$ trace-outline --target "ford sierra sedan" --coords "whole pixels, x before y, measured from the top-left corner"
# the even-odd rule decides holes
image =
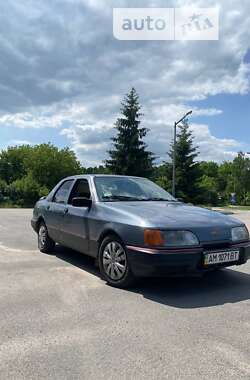
[[[31,222],[33,229],[38,233],[38,245],[41,252],[53,252],[56,243],[70,248],[95,258],[104,279],[110,284],[117,287],[128,287],[136,277],[145,276],[174,275],[192,275],[234,265],[240,265],[246,263],[250,256],[249,234],[247,228],[241,221],[221,213],[183,203],[177,200],[159,186],[147,179],[139,177],[107,175],[81,175],[65,178],[50,192],[48,196],[41,199],[35,205]]]

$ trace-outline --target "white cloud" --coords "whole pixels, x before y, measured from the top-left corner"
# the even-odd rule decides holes
[[[225,160],[229,160],[233,159],[236,155],[237,151],[241,149],[242,144],[237,141],[233,139],[225,139],[227,138],[219,139],[212,135],[210,131],[208,126],[203,124],[191,124],[191,128],[193,131],[195,144],[197,144],[199,148],[200,153],[199,160],[205,160],[218,161],[220,162]]]
[[[14,140],[10,140],[7,145],[10,146],[25,145],[29,145],[33,144],[31,142],[27,140],[23,140],[13,139]]]
[[[112,126],[106,126],[100,122],[95,123],[97,124],[87,125],[80,125],[62,130],[60,134],[67,136],[71,142],[73,148],[78,156],[80,156],[84,166],[95,166],[103,163],[103,161],[106,157],[106,153],[110,146],[110,139],[114,132]]]
[[[180,103],[165,105],[161,102],[158,104],[154,102],[154,103],[148,106],[144,113],[148,123],[152,125],[157,124],[171,124],[173,125],[175,121],[177,121],[185,114],[192,109],[192,117],[203,116],[214,116],[222,114],[223,111],[218,109],[212,108],[206,109],[195,107],[193,107]]]
[[[235,0],[220,0],[220,40],[208,42],[125,42],[114,40],[112,33],[112,6],[129,6],[128,1],[122,0],[113,1],[91,0],[63,0],[51,2],[45,0],[39,3],[5,2],[0,17],[0,126],[27,128],[56,128],[65,136],[82,161],[87,164],[101,162],[110,143],[110,136],[114,133],[112,127],[118,113],[120,99],[133,85],[139,91],[143,108],[145,125],[152,130],[147,139],[149,146],[161,159],[165,158],[172,135],[172,123],[190,109],[190,102],[194,100],[192,120],[197,117],[219,116],[223,112],[216,107],[204,108],[201,101],[216,94],[245,94],[249,92],[249,80],[250,66],[243,60],[250,46],[250,3],[244,0],[239,7],[239,2]],[[199,127],[194,125],[194,132],[201,151],[201,157],[219,160],[230,158],[240,146],[235,140],[215,138],[211,133],[208,126],[200,123]],[[168,6],[182,7],[191,4],[198,7],[207,7],[217,5],[214,0],[180,0],[176,1],[170,0]],[[138,0],[136,6],[167,6],[164,0],[145,2]]]
[[[86,106],[79,104],[73,104],[69,106],[63,104],[59,105],[50,107],[41,107],[37,109],[32,110],[28,112],[8,113],[0,116],[0,125],[10,126],[8,127],[14,126],[20,128],[32,128],[36,129],[43,128],[58,128],[62,126],[64,122],[78,123],[87,118],[91,117],[88,112]]]
[[[101,123],[81,126],[80,125],[62,130],[61,134],[66,136],[71,141],[72,147],[81,159],[84,166],[96,166],[103,163],[107,156],[107,152],[111,147],[111,138],[116,132],[112,125],[105,125]],[[212,135],[208,125],[191,123],[190,126],[194,136],[194,142],[200,152],[198,160],[209,160],[221,162],[225,160],[230,160],[234,158],[239,150],[243,149],[243,144],[233,139],[217,138]],[[173,125],[169,123],[163,124],[155,123],[151,129],[146,139],[149,149],[156,154],[156,164],[169,160],[168,153],[173,136]],[[150,127],[150,122],[147,121],[143,126]]]

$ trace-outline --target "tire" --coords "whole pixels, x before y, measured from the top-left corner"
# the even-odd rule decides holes
[[[130,267],[125,246],[122,242],[117,236],[113,235],[108,235],[102,242],[100,246],[99,251],[98,259],[100,271],[102,276],[108,283],[114,287],[121,288],[126,288],[130,286],[134,283],[135,279]]]
[[[216,267],[218,268],[214,268],[211,272],[212,273],[216,273],[221,272],[227,267]]]
[[[41,222],[39,226],[38,233],[38,247],[40,251],[40,252],[47,253],[52,253],[55,247],[55,242],[49,237],[48,233],[47,228],[44,222]]]

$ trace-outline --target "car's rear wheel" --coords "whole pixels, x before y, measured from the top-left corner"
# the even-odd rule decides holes
[[[103,240],[99,250],[99,267],[102,275],[107,282],[111,285],[116,287],[125,288],[131,285],[134,281],[134,277],[130,267],[125,247],[121,240],[118,237],[110,235]]]
[[[46,253],[50,253],[53,251],[55,246],[55,242],[49,237],[47,228],[44,222],[41,222],[39,226],[38,233],[38,247],[41,252]]]

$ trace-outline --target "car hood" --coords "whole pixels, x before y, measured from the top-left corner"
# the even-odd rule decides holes
[[[212,241],[231,240],[231,227],[242,225],[244,224],[237,219],[230,216],[203,208],[190,205],[178,202],[150,201],[146,202],[141,201],[139,202],[116,202],[106,203],[107,207],[122,214],[124,222],[130,224],[131,221],[135,222],[139,225],[152,228],[169,229],[183,229],[195,232],[201,241]]]

